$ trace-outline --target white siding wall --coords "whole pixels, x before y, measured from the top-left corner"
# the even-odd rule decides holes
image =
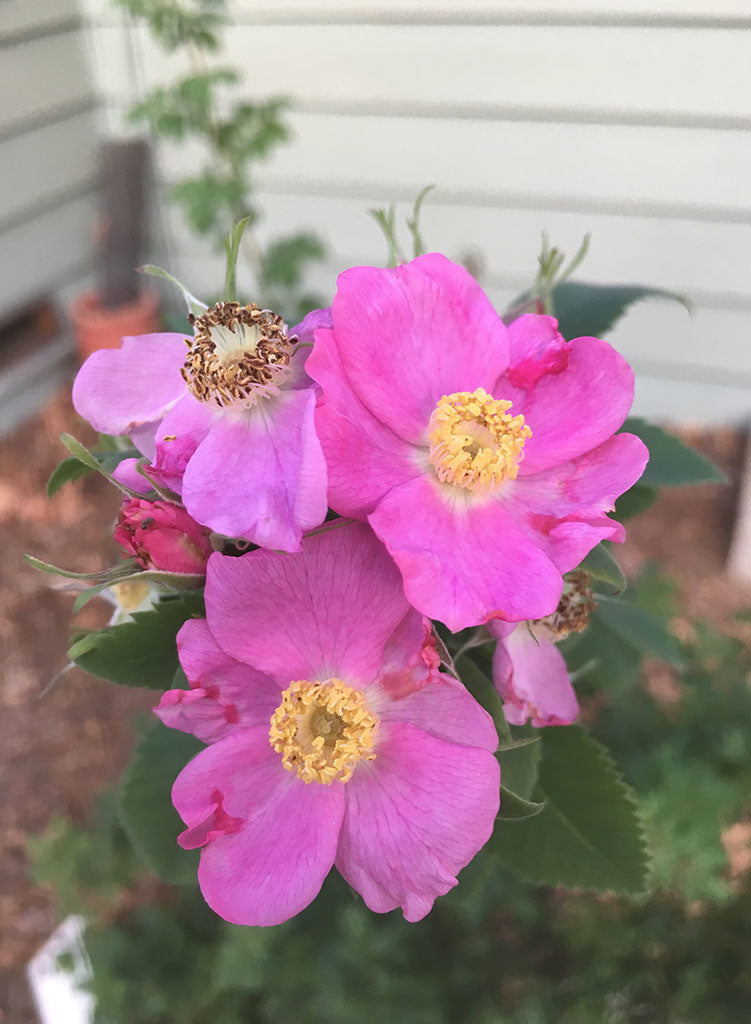
[[[0,0],[0,275],[0,317],[5,316],[42,293],[68,292],[85,274],[92,261],[92,242],[95,211],[96,137],[94,120],[95,92],[83,45],[84,31],[76,0]]]
[[[637,409],[652,416],[693,421],[746,419],[751,408],[751,0],[498,0],[484,3],[456,0],[290,0],[274,3],[234,0],[225,58],[246,71],[244,89],[256,96],[281,93],[294,97],[294,143],[279,150],[258,178],[267,219],[260,233],[271,235],[305,226],[325,236],[333,255],[313,282],[330,292],[338,268],[357,262],[381,262],[384,245],[364,210],[394,199],[410,200],[426,182],[439,186],[424,211],[425,234],[431,245],[455,256],[472,249],[485,259],[488,289],[501,305],[527,283],[533,271],[541,230],[570,252],[590,230],[593,248],[581,276],[592,281],[644,282],[683,292],[695,302],[695,316],[664,303],[643,304],[611,336],[638,368]],[[107,0],[89,0],[99,82],[112,126],[120,125],[127,106],[155,84],[170,81],[184,69],[180,58],[162,56],[142,30],[128,30]],[[168,250],[175,272],[200,294],[216,287],[222,275],[218,260],[167,210]],[[160,179],[166,186],[201,158],[195,147],[162,147],[159,156]],[[134,83],[132,50],[140,73]]]

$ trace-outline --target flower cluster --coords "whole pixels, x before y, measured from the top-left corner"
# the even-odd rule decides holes
[[[192,320],[193,333],[125,338],[121,349],[96,352],[83,366],[73,387],[76,410],[100,432],[127,436],[144,458],[121,463],[116,476],[136,493],[122,509],[115,537],[144,567],[204,575],[206,619],[190,619],[178,634],[179,655],[190,688],[167,690],[155,712],[167,726],[192,733],[208,745],[178,775],[172,798],[186,826],[178,843],[202,850],[198,877],[206,901],[227,920],[252,926],[277,924],[310,904],[333,865],[377,913],[401,907],[407,920],[420,920],[489,838],[499,806],[498,736],[492,719],[443,660],[436,629],[496,639],[492,674],[509,723],[548,726],[573,722],[578,702],[556,641],[583,626],[592,606],[584,575],[573,571],[601,540],[623,541],[623,527],[608,516],[616,499],[642,476],[648,453],[639,438],[619,431],[633,400],[633,372],[608,343],[592,337],[564,341],[553,317],[528,313],[505,325],[469,272],[435,253],[392,269],[356,267],[341,274],[332,304],[290,329],[271,311],[224,301]]]

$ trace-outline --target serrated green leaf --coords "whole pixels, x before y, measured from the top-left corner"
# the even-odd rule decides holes
[[[501,798],[498,820],[520,820],[534,816],[542,811],[544,807],[544,802],[537,802],[524,799],[501,784],[500,790]]]
[[[171,801],[171,790],[176,777],[185,765],[205,746],[192,735],[169,729],[160,723],[154,723],[143,736],[137,745],[130,763],[124,775],[120,798],[120,815],[123,826],[135,850],[162,881],[174,884],[195,883],[199,851],[186,851],[177,846],[176,837],[185,828]]]
[[[599,595],[598,605],[594,615],[620,636],[623,640],[641,653],[654,655],[678,667],[682,666],[683,661],[678,641],[668,630],[663,620],[629,600]]]
[[[96,676],[122,685],[160,689],[168,688],[179,666],[175,638],[182,624],[189,618],[203,613],[202,595],[186,594],[178,598],[162,600],[154,609],[135,613],[130,621],[85,635],[74,643],[68,652],[69,658],[86,671]]]
[[[588,626],[583,632],[571,634],[559,646],[570,672],[578,679],[591,681],[599,688],[617,692],[627,691],[639,681],[642,654],[598,618],[595,613],[591,616]]]
[[[496,825],[493,843],[494,854],[509,868],[536,884],[562,884],[570,887],[637,894],[645,888],[648,871],[648,862],[640,819],[634,798],[606,750],[579,726],[546,728],[542,738],[543,754],[536,797],[547,804],[535,817]]]
[[[623,522],[643,512],[655,502],[659,493],[653,488],[637,483],[616,500],[613,516],[618,522]]]
[[[621,569],[610,551],[607,542],[603,541],[594,548],[581,563],[579,568],[585,571],[594,579],[607,585],[611,591],[616,594],[622,593],[626,588],[626,580]]]
[[[611,330],[632,304],[647,299],[663,299],[680,303],[690,312],[690,307],[685,297],[661,289],[635,285],[599,285],[566,281],[553,289],[554,314],[558,320],[560,332],[568,340],[583,336],[599,337]]]
[[[622,431],[634,434],[642,439],[649,450],[650,458],[645,470],[639,482],[640,486],[658,487],[663,486],[681,486],[705,483],[727,483],[727,479],[720,469],[709,460],[663,429],[638,418],[628,418],[623,426]]]

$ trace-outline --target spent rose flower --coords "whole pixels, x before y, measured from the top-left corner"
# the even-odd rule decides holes
[[[198,524],[181,506],[161,500],[152,501],[135,498],[125,500],[119,512],[113,538],[144,568],[180,573],[204,574],[208,559],[213,550],[210,538],[210,531]]]
[[[633,373],[623,357],[605,341],[587,337],[564,342],[552,317],[528,314],[505,326],[481,289],[466,271],[439,254],[428,254],[395,269],[356,267],[340,275],[332,309],[332,329],[318,328],[306,369],[323,390],[315,420],[329,470],[329,505],[342,515],[368,520],[399,566],[409,601],[424,614],[443,621],[454,631],[496,618],[508,621],[541,618],[554,610],[562,592],[562,574],[574,568],[601,539],[623,540],[623,527],[606,516],[617,498],[641,476],[649,453],[634,435],[617,434],[633,400]]]
[[[583,632],[596,605],[589,587],[589,576],[578,570],[567,577],[562,597],[554,613],[546,618],[534,622],[508,623],[497,620],[488,623],[488,631],[498,639],[493,657],[492,670],[494,684],[503,700],[506,719],[512,724],[521,725],[530,720],[535,727],[571,724],[579,715],[579,705],[564,658],[555,644],[575,632]]]
[[[179,773],[172,799],[187,827],[177,841],[185,848],[202,848],[198,879],[208,904],[227,921],[248,925],[274,925],[296,914],[314,899],[333,864],[376,913],[402,907],[406,919],[416,922],[429,912],[434,900],[456,884],[456,875],[488,840],[499,805],[499,766],[493,754],[498,740],[492,721],[458,681],[440,672],[429,623],[407,603],[396,567],[373,533],[363,524],[351,523],[307,538],[296,555],[257,550],[238,558],[214,553],[208,564],[205,620],[189,620],[177,635],[180,659],[192,688],[166,692],[156,712],[165,724],[191,733],[210,744]]]
[[[302,533],[322,523],[326,513],[326,467],[314,427],[315,392],[303,368],[306,351],[303,347],[315,326],[329,322],[328,314],[315,312],[289,334],[280,317],[251,304],[219,303],[194,320],[194,338],[178,334],[159,334],[124,338],[122,348],[98,350],[87,359],[74,382],[73,397],[75,410],[101,432],[128,436],[152,462],[149,475],[181,495],[185,507],[197,521],[222,534],[246,539],[261,546],[291,551],[299,550]],[[131,471],[132,465],[121,468],[119,478]]]

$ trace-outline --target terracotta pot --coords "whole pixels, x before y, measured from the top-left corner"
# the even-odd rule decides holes
[[[159,296],[155,291],[144,288],[134,303],[110,309],[101,307],[99,293],[92,291],[79,296],[71,305],[71,317],[76,335],[79,358],[82,362],[93,352],[99,349],[120,347],[122,337],[150,333],[159,330]]]

